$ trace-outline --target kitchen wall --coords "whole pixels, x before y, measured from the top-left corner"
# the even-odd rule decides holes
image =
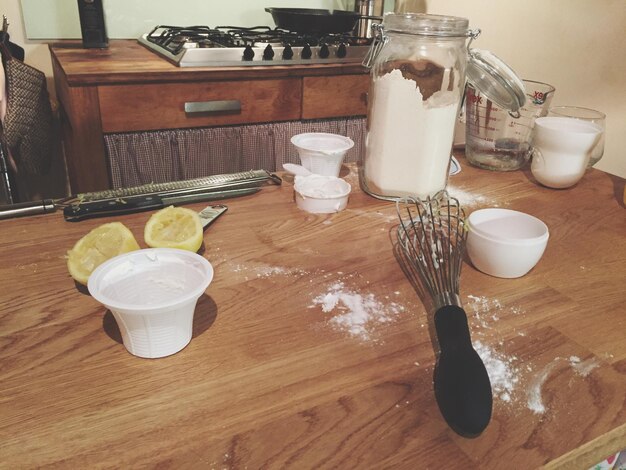
[[[264,7],[294,7],[299,2],[292,0],[232,0],[226,2],[218,2],[214,0],[178,0],[174,2],[167,0],[103,0],[108,35],[112,38],[136,38],[159,24],[176,25],[186,25],[195,24],[215,26],[222,25],[254,26],[261,25],[272,25],[271,15],[264,11]],[[77,0],[21,0],[27,36],[31,39],[68,38],[79,38],[80,34],[77,5]],[[309,0],[300,7],[315,8],[337,8],[348,7],[348,3],[354,4],[353,0]]]
[[[626,80],[626,2],[622,0],[526,0],[522,1],[500,0],[425,0],[428,13],[452,14],[469,18],[471,27],[482,28],[482,34],[472,46],[492,51],[510,65],[521,77],[546,82],[555,86],[556,90],[552,105],[574,105],[599,109],[607,115],[605,155],[595,167],[626,178]]]
[[[595,167],[626,178],[626,133],[623,129],[626,118],[626,48],[626,11],[624,0],[489,0],[395,0],[396,8],[439,14],[451,14],[469,18],[471,26],[481,28],[483,33],[472,46],[490,50],[510,64],[522,77],[547,82],[557,87],[553,105],[576,105],[599,109],[607,113],[607,130],[605,156]],[[115,34],[119,25],[171,23],[164,15],[183,10],[180,5],[195,4],[191,18],[181,17],[181,24],[198,23],[212,24],[215,18],[251,25],[261,22],[271,25],[271,16],[263,11],[264,6],[303,6],[301,1],[232,0],[216,9],[214,1],[198,0],[180,0],[174,4],[164,0],[105,0],[109,30]],[[64,35],[51,37],[77,37],[79,30],[75,0],[22,0],[23,10],[19,0],[3,0],[0,13],[9,16],[11,38],[27,48],[27,62],[52,75],[47,47],[42,40],[26,39],[26,32],[40,38],[50,34],[42,32],[42,28],[56,28]],[[307,7],[351,8],[353,1],[309,0]],[[394,0],[387,0],[386,9],[393,9]],[[150,28],[142,26],[140,33]],[[116,11],[109,13],[114,4]]]

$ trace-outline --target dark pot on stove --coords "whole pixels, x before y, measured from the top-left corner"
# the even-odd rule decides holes
[[[331,34],[352,32],[355,28],[357,23],[360,19],[368,19],[381,20],[381,17],[367,17],[353,11],[337,10],[332,11],[323,9],[291,8],[279,8],[269,7],[264,10],[271,14],[275,23],[278,28],[299,33],[320,33]]]

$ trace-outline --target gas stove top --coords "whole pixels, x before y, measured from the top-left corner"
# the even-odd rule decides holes
[[[138,39],[139,43],[181,67],[220,66],[261,66],[301,64],[338,63],[360,63],[367,53],[371,40],[344,34],[326,34],[314,35],[297,33],[263,26],[249,28],[225,26],[212,28],[203,26],[184,27],[168,26],[158,26]]]

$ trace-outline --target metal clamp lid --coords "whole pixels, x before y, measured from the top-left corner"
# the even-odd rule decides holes
[[[522,81],[514,71],[505,63],[494,54],[486,50],[474,49],[470,49],[468,44],[469,61],[466,72],[468,82],[483,94],[491,101],[509,111],[513,117],[519,117],[519,110],[524,105],[526,98],[524,85]]]
[[[369,69],[371,68],[378,55],[389,40],[389,38],[385,33],[385,29],[383,23],[374,23],[371,27],[373,40],[369,50],[364,59],[362,65]],[[481,33],[481,29],[469,29],[460,34],[454,34],[450,33],[444,34],[435,32],[423,31],[414,34],[418,36],[433,37],[445,37],[449,38],[458,37],[470,38],[467,47],[469,52],[469,46],[473,40],[477,38]]]
[[[379,23],[373,23],[371,26],[372,34],[373,38],[371,46],[363,60],[362,65],[369,69],[371,68],[376,58],[382,49],[387,43],[389,41],[389,37],[384,34],[384,28],[383,24]]]
[[[520,117],[519,109],[524,105],[526,98],[524,85],[522,81],[511,68],[494,54],[488,51],[479,49],[470,49],[470,45],[481,33],[480,29],[467,29],[462,36],[469,38],[467,50],[469,58],[466,73],[468,82],[470,83],[490,100],[510,112],[513,117]],[[385,33],[385,26],[381,23],[375,23],[371,25],[373,39],[371,46],[362,63],[366,68],[370,69],[383,48],[388,43],[389,38]],[[440,35],[425,31],[415,34],[427,36],[438,36]],[[447,33],[448,38],[453,36]]]

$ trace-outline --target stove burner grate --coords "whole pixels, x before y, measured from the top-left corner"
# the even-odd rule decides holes
[[[145,37],[148,41],[163,48],[175,56],[186,48],[205,48],[262,47],[271,46],[315,47],[334,44],[339,45],[368,45],[368,40],[346,34],[327,34],[319,35],[303,34],[265,26],[248,27],[220,26],[213,28],[205,26],[180,27],[174,26],[158,25]]]

